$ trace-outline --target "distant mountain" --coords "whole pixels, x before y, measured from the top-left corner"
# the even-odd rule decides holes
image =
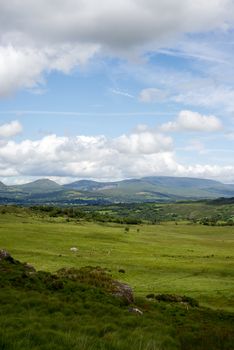
[[[12,186],[7,186],[0,182],[0,203],[41,204],[74,205],[72,204],[109,203],[121,202],[125,203],[136,202],[166,202],[180,200],[214,199],[220,197],[226,197],[224,198],[234,197],[234,184],[227,185],[217,181],[204,179],[181,177],[168,177],[159,176],[155,177],[144,177],[140,179],[131,179],[113,182],[101,182],[89,180],[82,180],[61,186],[55,182],[48,179],[42,179],[22,185]]]
[[[186,188],[198,187],[203,188],[212,186],[220,184],[220,182],[214,180],[206,179],[195,178],[181,177],[172,177],[162,176],[158,176],[156,177],[143,177],[142,180],[150,183],[154,185],[167,186],[169,187]]]
[[[0,192],[2,190],[6,190],[7,188],[7,186],[0,181]]]
[[[72,189],[82,191],[94,191],[104,189],[112,188],[116,187],[116,183],[112,182],[100,182],[89,180],[79,180],[63,186],[66,189]]]
[[[230,204],[234,204],[234,197],[232,197],[226,198],[222,197],[220,198],[216,198],[218,199],[211,200],[208,202],[209,204],[220,205]]]
[[[146,177],[139,179],[131,179],[114,182],[100,182],[85,180],[77,181],[64,186],[64,188],[82,191],[95,192],[100,196],[101,194],[106,198],[117,201],[147,201],[165,199],[163,200],[176,199],[187,199],[214,198],[221,196],[229,197],[234,195],[234,185],[225,185],[220,182],[212,180],[194,178],[178,177],[167,177],[160,176],[156,177]]]
[[[62,186],[61,186],[55,182],[48,179],[40,179],[29,183],[20,185],[12,186],[11,187],[18,191],[30,193],[35,193],[52,192],[62,190]]]

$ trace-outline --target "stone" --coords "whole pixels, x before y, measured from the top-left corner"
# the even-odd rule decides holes
[[[0,249],[0,262],[3,261],[1,262],[5,261],[11,264],[22,266],[23,269],[26,274],[32,274],[36,272],[35,268],[30,264],[28,263],[21,263],[17,260],[14,259],[6,250],[2,249],[1,251]]]
[[[6,250],[2,249],[1,251],[0,249],[0,261],[4,261],[4,260],[13,264],[17,263],[18,262],[14,259],[13,258]]]
[[[24,267],[28,272],[36,272],[36,270],[31,264],[27,263],[26,264],[25,262]]]
[[[127,310],[131,313],[133,313],[139,315],[143,315],[143,312],[139,309],[135,307],[132,307]]]
[[[75,247],[71,247],[70,250],[72,252],[77,252],[78,250],[79,249]]]
[[[134,297],[132,288],[128,285],[124,283],[117,281],[113,281],[113,288],[114,290],[112,294],[117,297],[121,298],[125,303],[130,304],[134,302]]]

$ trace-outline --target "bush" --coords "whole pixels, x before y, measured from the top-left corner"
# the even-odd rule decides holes
[[[182,296],[174,294],[159,294],[155,296],[155,299],[159,301],[169,302],[176,303],[185,303],[193,307],[198,307],[199,305],[198,301],[197,300],[187,296]]]

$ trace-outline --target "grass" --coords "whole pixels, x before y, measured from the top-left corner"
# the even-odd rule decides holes
[[[126,233],[124,225],[106,224],[66,222],[64,218],[39,218],[21,210],[17,215],[7,213],[0,216],[0,247],[7,249],[16,258],[22,261],[27,261],[38,269],[53,272],[63,267],[99,266],[109,269],[114,277],[130,284],[134,289],[135,294],[142,297],[150,293],[169,293],[184,294],[198,299],[201,305],[232,311],[234,310],[234,278],[233,227],[215,227],[195,225],[168,223],[157,225],[130,226],[130,230]],[[79,252],[75,253],[70,251],[70,247],[77,247]],[[126,273],[118,273],[121,268]]]
[[[0,350],[7,350],[178,350],[230,350],[234,342],[233,326],[234,322],[233,289],[234,285],[233,228],[192,225],[185,222],[153,225],[130,226],[127,233],[124,225],[67,221],[63,218],[40,217],[28,209],[15,208],[11,213],[0,214],[0,247],[9,251],[14,258],[32,264],[38,270],[48,271],[31,273],[25,271],[25,266],[21,264],[0,263]],[[140,316],[129,312],[129,307],[121,300],[110,294],[112,278],[126,282],[134,288],[135,301],[132,307],[136,307],[144,313]],[[107,275],[98,269],[93,272],[91,268],[81,268],[88,265],[99,266],[111,271]],[[155,294],[155,298],[147,299],[146,294]],[[78,251],[74,253],[70,251],[70,247],[77,247]],[[55,276],[55,272],[65,267],[71,268],[62,270]],[[201,307],[197,307],[194,298],[198,300]]]
[[[188,350],[192,349],[205,350],[209,349],[216,350],[230,350],[233,343],[234,336],[232,329],[234,318],[232,314],[225,312],[220,312],[198,307],[192,307],[183,303],[160,302],[155,300],[148,301],[144,298],[136,298],[134,306],[138,307],[144,314],[140,316],[129,312],[128,306],[120,299],[113,296],[106,291],[107,283],[111,283],[110,276],[99,270],[97,274],[91,269],[83,269],[76,271],[76,276],[74,280],[74,269],[71,274],[54,275],[42,272],[33,272],[18,262],[9,262],[4,260],[0,262],[0,298],[1,302],[0,315],[0,349],[5,350],[51,350],[55,349],[62,350],[66,349],[81,350],[158,350]],[[162,300],[167,300],[169,296],[164,295]],[[87,282],[91,275],[95,278]],[[105,280],[104,288],[100,287]],[[87,275],[83,275],[86,270]]]

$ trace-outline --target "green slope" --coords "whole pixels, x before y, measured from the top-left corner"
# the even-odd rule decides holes
[[[111,197],[118,197],[123,200],[134,199],[140,201],[158,199],[183,199],[188,198],[192,199],[205,198],[214,198],[220,196],[234,196],[234,185],[226,185],[216,181],[210,180],[169,177],[147,177],[147,178],[128,180],[126,180],[116,183],[115,188],[109,189],[101,189],[100,192]]]
[[[46,203],[66,204],[67,200],[70,203],[78,201],[127,202],[125,203],[134,202],[161,201],[170,201],[190,199],[210,199],[220,197],[234,197],[234,184],[227,185],[217,181],[201,179],[180,177],[160,177],[147,177],[139,179],[132,179],[114,182],[100,182],[88,180],[81,180],[62,186],[58,185],[57,183],[47,179],[42,179],[29,183],[23,185],[11,186],[0,185],[0,202],[5,203],[9,202],[14,204],[14,200],[18,203],[27,204]]]
[[[222,350],[229,350],[233,348],[234,336],[233,327],[234,323],[233,306],[233,253],[231,245],[233,241],[233,229],[226,227],[200,227],[196,225],[173,225],[141,226],[139,233],[133,225],[127,235],[121,225],[99,225],[92,223],[77,224],[47,217],[43,218],[36,216],[27,209],[13,207],[16,212],[0,214],[1,232],[0,230],[1,245],[11,252],[14,258],[31,263],[40,271],[35,271],[29,266],[13,260],[0,260],[0,349],[5,350],[134,350]],[[109,287],[112,279],[120,280],[134,288],[135,301],[129,305],[114,295]],[[71,252],[70,247],[78,246],[78,253]],[[133,313],[131,308],[137,308],[142,314]],[[126,273],[119,273],[121,267]],[[61,273],[55,272],[64,267]],[[178,296],[188,296],[182,299]],[[151,297],[145,298],[150,293]],[[197,298],[200,306],[196,303]]]
[[[149,300],[145,298],[137,299],[134,304],[129,306],[108,292],[105,287],[113,280],[103,271],[99,268],[86,268],[79,270],[72,270],[73,275],[67,274],[63,275],[33,270],[26,265],[12,259],[11,261],[0,261],[0,303],[1,307],[0,318],[0,349],[5,350],[101,350],[153,350],[157,349],[168,350],[221,350],[231,350],[234,339],[232,328],[234,321],[233,314],[222,311],[216,311],[193,305],[194,299],[181,297],[190,302],[174,302],[169,299],[180,299],[180,296],[162,295],[156,296],[168,301],[159,301],[155,298]]]
[[[48,179],[40,179],[33,182],[28,183],[20,185],[12,186],[16,190],[28,193],[35,193],[52,192],[61,190],[62,188],[60,185],[55,182]]]

